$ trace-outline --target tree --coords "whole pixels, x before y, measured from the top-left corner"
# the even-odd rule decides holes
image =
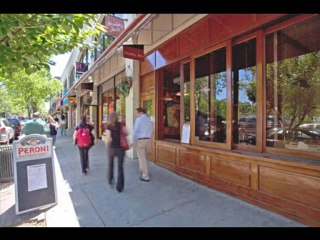
[[[8,76],[20,68],[24,68],[28,74],[32,73],[43,68],[49,69],[49,59],[54,55],[66,53],[77,47],[86,48],[94,47],[86,40],[91,37],[99,36],[100,32],[104,31],[103,26],[97,23],[98,14],[0,14],[0,75],[4,76]]]
[[[294,57],[285,59],[276,63],[268,64],[266,73],[267,79],[267,111],[271,113],[274,111],[280,119],[284,120],[284,118],[289,119],[286,126],[288,130],[285,135],[289,136],[295,132],[301,124],[310,121],[311,123],[314,116],[319,116],[320,113],[319,108],[320,96],[319,92],[320,86],[320,82],[319,78],[320,72],[320,52],[314,52]],[[277,79],[277,81],[273,81],[273,79]],[[276,95],[277,100],[274,99]]]
[[[5,113],[12,113],[13,111],[13,105],[9,96],[9,94],[4,83],[1,83],[0,86],[0,113],[4,112]]]
[[[14,106],[21,108],[19,109],[27,110],[28,116],[30,118],[32,113],[38,111],[43,111],[43,107],[45,102],[49,100],[50,96],[54,96],[61,92],[63,88],[61,82],[56,79],[52,79],[50,73],[44,69],[31,74],[27,74],[24,70],[20,70],[12,74],[11,79],[6,81],[6,88]]]

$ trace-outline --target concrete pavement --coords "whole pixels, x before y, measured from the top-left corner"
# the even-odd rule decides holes
[[[143,182],[139,180],[138,167],[138,160],[126,159],[124,166],[125,180],[124,192],[118,193],[115,188],[108,185],[106,177],[107,165],[107,153],[101,140],[90,150],[89,157],[90,170],[87,176],[82,175],[81,170],[78,149],[72,143],[71,132],[66,136],[58,136],[55,151],[55,160],[58,202],[57,206],[35,213],[21,214],[19,221],[32,218],[38,220],[44,218],[48,227],[175,227],[300,227],[304,225],[276,214],[198,184],[173,173],[152,163],[149,163],[151,182]],[[14,206],[10,206],[7,195],[15,195],[6,187],[6,194],[1,195],[0,209],[1,217],[0,226],[8,226],[17,225],[17,218],[14,213]],[[115,166],[115,180],[117,173],[117,160]]]

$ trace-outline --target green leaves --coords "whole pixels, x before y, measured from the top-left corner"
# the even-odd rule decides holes
[[[20,68],[24,69],[29,73],[33,73],[36,69],[40,69],[52,55],[61,54],[65,53],[80,45],[89,46],[85,41],[89,36],[97,37],[103,29],[100,24],[97,24],[98,15],[92,14],[0,14],[0,57],[0,65],[2,70],[0,74],[4,74],[9,75]]]
[[[9,79],[0,79],[0,81],[5,82],[5,86],[0,89],[0,101],[6,104],[0,104],[0,111],[6,111],[12,113],[20,113],[21,115],[25,115],[24,111],[28,109],[29,110],[41,110],[44,103],[46,101],[51,97],[49,96],[54,96],[60,93],[62,89],[62,85],[60,81],[55,79],[52,79],[49,73],[46,69],[47,64],[43,64],[38,68],[43,68],[39,71],[36,67],[28,68],[27,67],[28,71],[20,70],[17,71],[12,74]]]

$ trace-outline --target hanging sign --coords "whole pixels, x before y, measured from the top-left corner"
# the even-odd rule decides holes
[[[71,102],[76,102],[76,96],[68,96],[68,100],[71,104]]]
[[[141,61],[144,61],[144,45],[140,45],[136,44],[137,45],[123,45],[123,56],[126,58],[133,59]]]
[[[83,63],[79,62],[76,62],[76,72],[77,74],[81,74],[87,71],[88,69],[88,64]]]
[[[105,21],[106,31],[109,36],[115,37],[119,36],[119,34],[123,31],[124,27],[124,19],[122,19],[112,15],[108,15],[105,17]]]
[[[81,83],[81,91],[88,90],[94,91],[93,90],[93,82],[89,83]]]

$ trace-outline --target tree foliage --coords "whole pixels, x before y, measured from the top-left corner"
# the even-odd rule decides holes
[[[289,130],[288,134],[292,133],[303,123],[308,122],[312,122],[313,117],[320,115],[319,105],[320,99],[319,88],[320,90],[320,82],[319,78],[320,72],[320,52],[315,52],[295,57],[284,59],[276,64],[274,63],[267,65],[267,72],[266,70],[268,87],[267,96],[267,111],[276,113],[281,118],[286,118],[290,119],[288,122],[288,126],[286,126]],[[274,100],[276,96],[278,100]]]
[[[44,69],[31,74],[27,74],[24,70],[19,70],[12,74],[10,80],[3,80],[7,93],[7,97],[10,103],[11,109],[10,113],[23,114],[26,110],[29,118],[30,118],[32,113],[38,111],[43,112],[43,107],[45,102],[62,91],[62,85],[60,81],[56,79],[52,79],[50,74]]]
[[[49,69],[49,58],[54,55],[67,53],[76,47],[85,48],[92,47],[87,40],[90,37],[98,36],[103,29],[102,25],[96,23],[98,14],[0,14],[0,75],[4,76],[8,76],[20,68],[24,68],[28,74],[32,73],[43,68]]]

